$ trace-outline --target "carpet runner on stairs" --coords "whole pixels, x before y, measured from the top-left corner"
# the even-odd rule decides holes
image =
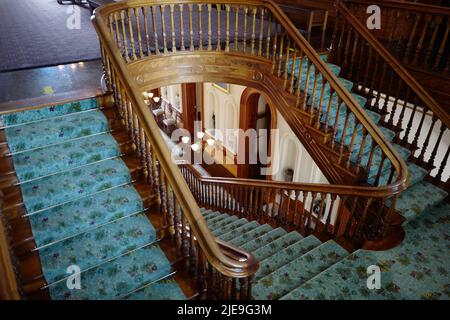
[[[404,216],[408,221],[413,219],[422,212],[430,209],[437,205],[447,197],[448,193],[425,180],[428,171],[410,161],[411,151],[393,142],[396,133],[380,125],[379,128],[385,137],[393,146],[402,158],[406,161],[410,177],[410,185],[408,189],[399,196],[396,206],[398,212]],[[323,112],[320,120],[325,123],[325,119],[329,118],[329,123],[334,124],[335,119],[338,117],[337,135],[337,142],[341,142],[345,121],[346,107],[344,103],[338,115],[338,98],[335,93],[330,97],[329,88],[325,88],[325,92],[321,106]],[[308,65],[308,60],[304,59],[301,68],[301,90],[308,93],[308,103],[312,103],[314,75],[314,65],[311,65],[309,80],[310,85],[306,88]],[[371,170],[368,174],[368,184],[373,186],[376,182],[376,177],[378,168],[382,161],[381,150],[377,147],[373,155]],[[373,121],[377,125],[382,116],[368,109],[372,102],[366,98],[355,93],[351,93],[355,98],[362,108]],[[341,69],[339,66],[327,62],[326,55],[321,55],[321,57],[330,69],[350,92],[354,89],[352,82],[339,76]],[[379,178],[378,185],[387,185],[391,171],[391,167],[389,162],[385,161]],[[357,126],[357,134],[354,141],[354,149],[353,156],[351,160],[355,162],[361,146],[362,136],[362,125]],[[361,166],[366,166],[370,158],[371,137],[367,137],[364,147],[362,151]],[[343,139],[348,146],[351,142],[354,126],[354,115],[350,114],[345,136]],[[300,60],[296,60],[293,68],[291,60],[288,68],[289,72],[293,69],[293,74],[298,75],[300,66]],[[320,72],[316,89],[319,93],[322,85]],[[315,94],[314,103],[316,106],[320,104],[320,94]],[[330,98],[332,101],[330,111],[327,115],[327,110]]]
[[[96,99],[88,99],[40,109],[3,115],[1,119],[5,132],[35,240],[44,275],[52,299],[185,299],[184,295],[172,276],[171,264],[159,247],[156,232],[146,216],[142,198],[133,186],[130,171],[122,159],[119,145],[110,133],[107,119],[98,105]],[[67,284],[67,268],[72,265],[79,266],[81,273],[81,289],[68,289]]]
[[[215,211],[202,209],[203,214],[213,233],[221,238],[252,253],[260,262],[260,267],[253,280],[252,294],[254,299],[419,299],[450,299],[450,293],[448,244],[450,216],[450,205],[442,202],[431,211],[410,222],[406,227],[406,238],[400,246],[390,250],[377,252],[373,251],[359,250],[351,254],[332,240],[323,243],[313,235],[303,237],[297,232],[287,232],[281,228],[273,228],[266,224],[262,225]],[[381,270],[381,288],[376,290],[368,290],[367,285],[368,274],[367,267],[377,264]],[[229,221],[243,221],[238,228],[228,231]],[[260,228],[260,233],[256,232]]]

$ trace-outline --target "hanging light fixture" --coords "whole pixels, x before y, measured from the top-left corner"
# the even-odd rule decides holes
[[[198,139],[202,139],[204,135],[204,132],[199,131],[198,133],[197,131],[197,137]]]
[[[159,96],[155,96],[154,98],[153,96],[153,100],[155,103],[159,103],[160,99],[160,97]]]
[[[149,98],[153,98],[154,94],[153,92],[149,92],[148,95]]]
[[[215,142],[214,139],[210,138],[208,139],[207,140],[207,144],[210,146],[212,146],[214,143]]]
[[[143,95],[144,99],[148,99],[149,95],[148,96],[148,92],[143,92]]]
[[[183,143],[187,144],[189,142],[190,138],[189,136],[183,136],[181,139]]]
[[[195,153],[198,149],[199,150],[200,147],[199,144],[192,144],[191,147],[191,148]]]

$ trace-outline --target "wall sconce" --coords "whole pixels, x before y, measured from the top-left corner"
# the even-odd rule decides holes
[[[207,144],[210,146],[212,146],[214,143],[215,142],[214,139],[210,139],[212,138],[208,139],[207,140]]]
[[[199,131],[201,132],[197,132],[197,138],[201,140],[203,138],[204,134],[204,132],[203,132]]]
[[[191,137],[185,136],[184,135],[181,139],[183,143],[187,144],[189,142],[190,138]]]

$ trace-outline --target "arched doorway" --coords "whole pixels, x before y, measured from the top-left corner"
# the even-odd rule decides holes
[[[245,154],[245,163],[238,163],[237,174],[239,178],[264,179],[271,179],[271,176],[261,174],[261,169],[268,167],[272,164],[261,158],[261,152],[271,158],[271,136],[270,131],[276,128],[276,110],[267,101],[261,91],[247,87],[242,93],[240,101],[240,109],[239,128],[245,133],[250,129],[256,130],[256,143],[250,143],[251,135],[239,136],[238,154]],[[251,152],[256,159],[256,163],[249,163]]]

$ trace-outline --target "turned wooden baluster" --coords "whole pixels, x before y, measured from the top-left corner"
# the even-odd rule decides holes
[[[415,39],[418,26],[422,16],[419,12],[415,15],[413,27],[409,36],[404,55],[403,60],[403,62],[407,64],[409,63],[411,59],[411,55],[414,53],[415,49],[413,49],[413,43]]]
[[[234,44],[234,50],[237,51],[238,51],[238,47],[239,31],[239,16],[240,6],[236,5],[235,7],[234,5],[235,19],[235,27]]]
[[[190,44],[190,51],[194,51],[194,38],[193,21],[193,4],[189,3],[188,5],[189,15],[189,26]]]
[[[164,53],[168,53],[167,42],[167,37],[165,19],[165,9],[166,5],[162,5],[160,6],[161,16],[161,21],[163,40],[163,51]]]
[[[268,24],[267,31],[266,44],[265,55],[266,59],[270,59],[270,49],[271,35],[272,19],[272,15],[269,11],[268,13]]]
[[[431,39],[427,46],[425,50],[425,56],[423,60],[423,66],[428,67],[426,68],[432,67],[433,61],[431,58],[432,53],[434,48],[435,48],[436,38],[438,33],[439,27],[443,21],[443,17],[441,16],[433,16],[431,26],[433,29]]]
[[[297,60],[297,51],[299,51],[295,48],[294,50],[293,48],[294,54],[293,59],[292,59],[290,75],[289,87],[289,91],[292,95],[294,92],[295,74],[295,68]]]
[[[140,17],[139,19],[140,12],[139,8],[135,8],[134,12],[136,25],[137,27],[137,33],[139,50],[139,54],[140,58],[144,58],[143,47],[141,32],[141,28]]]
[[[264,36],[263,37],[264,31],[264,18],[265,10],[266,9],[262,8],[260,10],[260,20],[259,37],[258,52],[258,56],[263,56],[262,49],[263,42]]]
[[[301,108],[302,110],[306,111],[307,106],[308,94],[309,90],[310,76],[312,63],[308,58],[307,63],[306,80],[304,90],[305,95],[303,101]]]
[[[317,82],[319,73],[317,69],[318,68],[314,68],[314,78],[312,92],[310,99],[309,113],[311,114],[310,121],[314,120],[313,119],[312,117],[314,113],[315,109],[315,104],[317,88]],[[311,125],[312,125],[312,123],[308,123]],[[319,107],[320,109],[320,106]]]
[[[428,161],[428,163],[430,166],[434,166],[435,158],[443,135],[445,130],[447,129],[445,125],[446,124],[441,123],[439,134],[437,139],[435,143],[435,146],[432,152]]]
[[[443,179],[442,175],[447,165],[447,162],[449,158],[450,150],[450,144],[448,147],[447,145],[447,150],[438,170],[438,172],[435,178],[435,181],[439,183],[439,182],[443,181]]]
[[[229,52],[230,48],[229,44],[230,42],[230,13],[231,9],[230,5],[227,4],[226,7],[226,39],[225,52]]]
[[[154,36],[154,40],[155,50],[156,54],[160,54],[159,45],[158,35],[157,28],[157,20],[156,6],[151,6],[152,18],[152,23]]]
[[[207,4],[208,18],[208,44],[207,49],[208,51],[212,51],[212,40],[211,35],[212,37],[211,17],[212,6],[211,4]]]
[[[203,50],[203,32],[202,21],[203,19],[202,14],[203,4],[199,4],[197,5],[198,17],[198,23],[199,41],[199,48],[198,48],[200,51]]]
[[[329,87],[327,82],[325,78],[323,77],[322,76],[321,89],[320,96],[318,106],[318,113],[316,119],[316,126],[315,124],[316,129],[320,129],[322,117],[324,112],[323,107],[324,98],[325,94],[326,87]]]
[[[286,56],[284,70],[284,76],[283,89],[285,90],[287,89],[288,79],[288,71],[290,56],[290,46],[291,40],[288,36],[286,48],[286,52],[285,54]]]
[[[423,145],[420,155],[418,158],[418,162],[421,163],[425,163],[424,157],[426,152],[427,152],[429,146],[429,142],[436,122],[438,119],[433,113],[432,120],[432,122],[428,131],[428,133],[424,142]],[[424,109],[424,113],[426,112]]]
[[[135,41],[132,24],[132,16],[131,16],[133,9],[127,9],[128,25],[129,29],[130,41],[132,54],[132,58],[133,60],[137,60],[136,52]]]
[[[358,127],[360,123],[356,117],[354,117],[354,127],[351,139],[349,146],[349,151],[347,157],[346,168],[350,168],[351,162],[352,156],[353,158],[353,154],[355,147],[355,140],[357,135],[358,129]]]
[[[180,16],[179,20],[180,26],[180,38],[181,36],[180,43],[180,49],[181,51],[185,51],[186,50],[185,46],[185,42],[184,23],[184,4],[179,4],[179,12]]]
[[[121,22],[123,41],[124,42],[125,56],[126,62],[130,62],[130,58],[128,52],[128,42],[126,33],[125,20],[125,13],[122,9],[122,11],[120,11]]]
[[[216,50],[219,51],[221,50],[221,5],[217,5],[216,7],[217,13],[217,43]]]
[[[366,221],[369,208],[373,200],[374,199],[370,198],[365,201],[364,209],[356,228],[354,236],[354,240],[361,243],[364,239],[363,237],[363,233],[365,232],[364,228],[366,225]]]
[[[339,95],[338,97],[338,106],[334,123],[332,131],[331,143],[331,147],[334,149],[336,141],[337,129],[341,111],[342,105],[344,104],[343,101]]]
[[[256,32],[256,21],[257,7],[253,7],[252,10],[252,17],[251,36],[251,53],[252,55],[255,54],[255,50]]]
[[[142,13],[144,21],[144,28],[146,45],[147,55],[148,57],[151,53],[150,40],[150,34],[148,24],[148,8],[146,7],[142,7]]]
[[[277,74],[278,77],[281,78],[282,64],[283,61],[282,61],[284,49],[284,40],[286,35],[280,35],[280,40],[279,55],[278,59]]]
[[[444,21],[444,22],[447,26],[445,30],[445,33],[441,41],[441,45],[435,58],[435,62],[432,68],[434,70],[438,70],[443,58],[445,57],[444,54],[445,49],[447,44],[448,37],[450,30],[450,25],[449,21],[445,20]]]
[[[177,50],[176,49],[176,35],[175,31],[174,12],[175,5],[171,4],[169,5],[170,11],[170,17],[171,33],[172,47],[172,51],[174,54]]]
[[[248,20],[248,8],[247,6],[243,6],[244,18],[243,41],[243,50],[244,54],[246,52],[247,44],[247,38],[248,24],[247,26]]]
[[[275,24],[274,33],[274,38],[272,50],[272,73],[275,74],[276,67],[277,51],[278,33],[278,24]]]
[[[418,60],[421,56],[422,48],[425,40],[425,36],[427,35],[428,30],[432,16],[429,14],[425,14],[423,23],[422,24],[424,25],[418,42],[416,46],[416,47],[413,64],[418,65],[420,61]]]

